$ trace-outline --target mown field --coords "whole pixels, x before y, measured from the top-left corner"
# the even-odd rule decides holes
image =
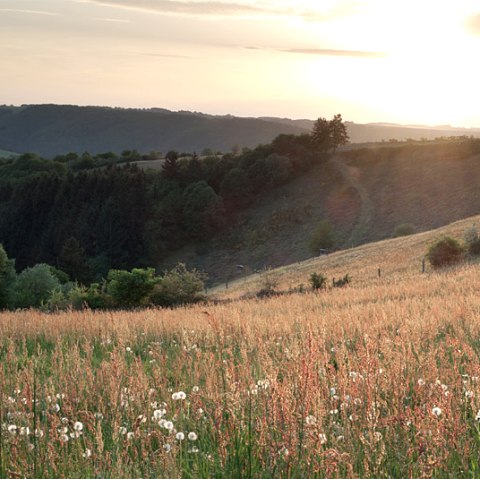
[[[291,294],[263,300],[253,299],[170,310],[96,313],[90,311],[50,314],[30,311],[0,314],[0,477],[57,478],[407,478],[451,478],[480,477],[480,266],[468,263],[439,272],[398,269],[387,278],[356,279],[353,262],[340,265],[355,278],[349,286],[315,293]],[[384,268],[411,257],[407,250],[397,256],[383,244]],[[368,266],[363,256],[365,271],[376,270],[376,261]]]

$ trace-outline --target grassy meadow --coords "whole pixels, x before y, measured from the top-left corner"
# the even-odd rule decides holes
[[[480,476],[480,284],[479,265],[470,262],[438,272],[420,273],[419,260],[430,238],[418,235],[382,243],[368,246],[325,257],[282,273],[284,286],[301,280],[307,284],[309,270],[350,273],[354,281],[345,288],[284,295],[262,300],[255,298],[169,310],[147,310],[132,312],[77,312],[45,314],[31,310],[0,314],[0,477],[11,478],[362,478],[459,478]],[[451,232],[461,234],[464,223],[452,225]],[[248,282],[231,290],[245,293]],[[381,267],[384,275],[378,279],[377,267]]]

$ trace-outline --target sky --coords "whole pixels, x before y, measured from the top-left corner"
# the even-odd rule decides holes
[[[361,123],[373,122],[480,127],[480,2],[475,0],[235,0],[230,2],[217,0],[0,0],[0,104],[33,104],[46,103],[148,108],[152,107],[244,116],[272,116],[315,119],[341,113],[345,120]]]

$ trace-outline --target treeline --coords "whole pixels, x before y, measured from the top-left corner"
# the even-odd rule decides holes
[[[259,194],[284,184],[327,158],[328,150],[335,147],[333,136],[315,135],[315,131],[310,135],[280,135],[271,143],[238,154],[212,155],[201,158],[194,154],[184,158],[175,151],[168,152],[161,170],[142,170],[134,162],[153,157],[139,155],[136,151],[125,151],[120,157],[110,152],[97,156],[69,154],[48,160],[29,154],[0,163],[0,239],[9,257],[15,258],[18,271],[39,264],[49,264],[66,273],[72,281],[87,284],[104,279],[110,270],[129,270],[135,267],[147,267],[156,264],[173,250],[192,241],[204,241],[233,222],[237,213],[250,204]]]
[[[195,270],[189,271],[182,263],[162,275],[156,275],[154,268],[135,268],[130,271],[110,269],[106,278],[98,283],[91,283],[88,287],[71,280],[65,272],[48,264],[42,263],[25,269],[18,275],[15,270],[15,261],[8,257],[2,245],[0,245],[0,310],[11,309],[40,308],[47,311],[88,308],[93,309],[129,309],[150,306],[170,307],[204,300],[203,296],[205,275]]]

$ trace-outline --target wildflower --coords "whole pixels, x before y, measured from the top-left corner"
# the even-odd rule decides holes
[[[142,424],[146,422],[147,420],[146,416],[144,415],[139,415],[137,418],[138,421]]]
[[[34,433],[36,438],[41,438],[45,435],[44,434],[43,430],[39,429],[35,429]]]
[[[125,435],[127,433],[127,429],[123,426],[122,425],[119,429],[119,431],[121,435]]]
[[[54,412],[58,412],[60,411],[60,407],[58,403],[55,403],[53,407]]]
[[[134,432],[128,432],[126,436],[128,440],[132,440],[134,437],[135,436]]]
[[[64,417],[62,418],[61,419],[61,423],[65,425],[69,423],[69,422],[68,418]]]
[[[61,442],[65,443],[69,441],[69,436],[66,434],[61,434],[60,437]]]
[[[191,441],[196,441],[198,438],[197,434],[194,432],[189,432],[188,435],[188,439]]]
[[[350,373],[349,371],[349,376],[355,383],[356,377],[357,379],[358,374],[357,372],[351,371]]]
[[[376,442],[380,442],[381,441],[383,437],[381,433],[377,431],[375,431],[374,434],[374,438]]]
[[[418,379],[417,383],[420,387],[425,385],[425,381],[422,379]]]
[[[199,451],[199,449],[195,447],[191,447],[193,448],[189,448],[188,451],[190,453],[198,453]]]
[[[308,415],[310,416],[307,416],[305,421],[307,425],[315,425],[317,421],[316,417],[312,415]]]
[[[173,430],[174,426],[172,421],[166,421],[164,424],[164,428],[170,431]]]
[[[131,347],[126,347],[126,352],[131,353],[132,351]]]
[[[75,431],[70,433],[70,438],[75,439],[77,439],[83,434],[79,431]]]
[[[324,445],[325,444],[327,443],[327,438],[326,434],[322,433],[321,432],[318,436],[320,444]]]
[[[59,427],[58,432],[62,434],[67,434],[68,432],[68,427],[64,427],[66,426],[60,428]]]
[[[465,397],[468,398],[472,398],[474,396],[474,392],[470,390],[466,390],[468,391],[465,391]]]
[[[192,392],[196,393],[199,392],[199,388],[198,386],[194,386],[192,389]]]
[[[153,413],[153,419],[156,420],[160,420],[166,413],[167,412],[163,409],[156,409]]]
[[[86,448],[84,453],[81,455],[85,458],[90,458],[92,454],[92,451],[88,448]]]
[[[432,414],[436,416],[436,417],[440,417],[442,413],[442,410],[438,407],[437,406],[432,409]]]
[[[475,418],[476,421],[480,421],[480,410],[479,410],[476,415]]]
[[[330,414],[333,415],[339,414],[337,413],[339,412],[338,409],[332,409],[334,410],[330,410]]]
[[[11,425],[8,425],[7,429],[9,433],[13,435],[16,434],[17,430],[17,426],[13,424],[9,424]]]
[[[200,407],[197,411],[198,416],[199,415],[203,415],[204,414],[204,410],[201,408]]]
[[[176,435],[176,439],[179,441],[180,441],[184,440],[185,436],[186,435],[182,432],[178,432]]]
[[[20,435],[26,436],[30,435],[30,431],[29,427],[21,427],[20,430]]]
[[[80,422],[78,421],[74,423],[73,429],[77,432],[81,432],[83,429],[83,424]]]
[[[164,443],[163,448],[168,454],[171,450],[171,445],[169,444],[165,444]]]
[[[182,391],[180,391],[172,394],[172,399],[175,400],[182,400],[186,399],[186,393]]]

